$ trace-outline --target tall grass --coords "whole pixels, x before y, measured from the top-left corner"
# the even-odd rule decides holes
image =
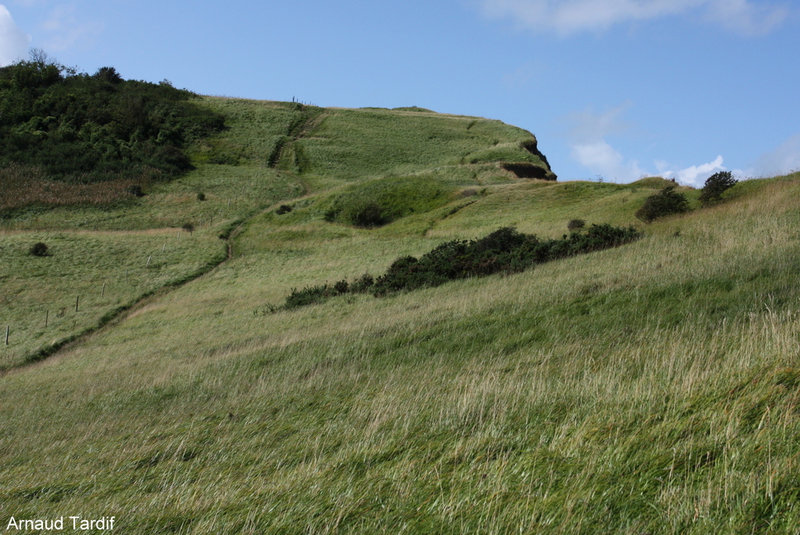
[[[378,301],[362,297],[266,316],[251,313],[274,289],[304,276],[298,265],[322,271],[353,261],[351,251],[297,235],[297,250],[278,261],[255,238],[268,227],[253,221],[236,258],[211,274],[167,295],[122,324],[99,335],[54,363],[4,377],[0,410],[9,430],[0,439],[3,514],[55,515],[76,509],[98,515],[115,513],[124,532],[228,533],[525,532],[560,533],[793,533],[800,518],[795,444],[800,440],[797,291],[798,182],[762,184],[760,190],[714,209],[652,224],[647,238],[622,248],[559,261],[530,273],[470,280]],[[388,238],[351,230],[365,256],[376,255]],[[389,242],[386,257],[415,243]]]
[[[521,182],[495,175],[491,164],[461,164],[459,159],[494,142],[513,143],[527,134],[493,122],[453,117],[437,126],[430,112],[407,111],[412,127],[385,111],[332,111],[310,134],[295,141],[312,163],[303,173],[267,166],[273,142],[293,124],[291,105],[210,100],[239,122],[207,149],[208,160],[232,153],[229,163],[205,163],[181,180],[155,188],[140,206],[104,212],[85,207],[17,217],[0,239],[12,267],[0,272],[2,296],[14,317],[41,319],[39,306],[54,290],[98,289],[100,278],[109,277],[106,296],[127,267],[141,285],[166,283],[223,251],[217,232],[231,237],[233,257],[205,275],[139,306],[120,323],[100,330],[53,359],[0,376],[0,519],[114,515],[120,533],[794,533],[800,521],[797,445],[800,441],[799,241],[800,177],[737,184],[719,206],[653,222],[643,239],[621,248],[551,262],[524,273],[465,280],[381,299],[355,294],[303,309],[263,315],[263,304],[279,302],[291,287],[384,271],[397,256],[422,254],[447,239],[473,239],[505,224],[546,237],[560,237],[571,219],[628,226],[642,200],[663,185],[655,179],[631,185]],[[324,209],[343,186],[385,174],[441,177],[449,189],[473,192],[372,230],[324,220]],[[437,139],[408,163],[392,146],[425,138],[428,131]],[[151,229],[168,221],[198,223],[192,236]],[[53,256],[35,259],[25,254],[33,240],[49,243]],[[270,208],[291,198],[292,211],[280,216]],[[463,130],[477,137],[462,146],[455,133]],[[381,124],[399,128],[397,139],[384,133]],[[216,223],[201,223],[212,212]]]

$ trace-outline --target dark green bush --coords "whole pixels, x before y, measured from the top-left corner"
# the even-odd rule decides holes
[[[656,194],[648,197],[643,205],[635,214],[637,218],[648,223],[658,218],[673,214],[688,212],[688,201],[683,193],[676,192],[674,184],[666,187]]]
[[[370,290],[374,284],[374,278],[369,273],[365,273],[359,278],[350,285],[350,292],[355,293],[360,293],[365,292]]]
[[[30,247],[29,252],[32,256],[43,257],[49,255],[49,251],[48,247],[45,243],[41,242],[37,242]]]
[[[337,294],[343,294],[348,292],[349,288],[349,283],[345,280],[340,280],[334,284],[333,289]]]
[[[197,200],[200,201],[204,201],[206,200],[206,196],[203,192],[199,192],[198,194],[197,192]]]
[[[723,192],[737,184],[738,182],[732,175],[731,171],[721,171],[712,175],[706,180],[699,199],[703,206],[707,206],[715,203],[721,201],[721,196]]]
[[[336,292],[326,284],[316,286],[306,287],[301,290],[292,288],[290,295],[286,299],[284,308],[289,309],[316,303],[322,302],[327,298],[336,295]]]
[[[282,215],[291,212],[293,208],[292,207],[291,205],[282,204],[279,207],[276,211],[277,216],[278,215]]]
[[[451,280],[488,275],[501,272],[518,272],[539,263],[621,245],[639,238],[642,234],[633,227],[621,228],[606,225],[593,225],[585,231],[577,231],[558,239],[540,240],[534,235],[523,234],[510,227],[504,227],[478,240],[454,240],[443,243],[421,257],[405,256],[396,259],[383,275],[373,280],[371,275],[365,274],[351,284],[342,279],[333,286],[324,285],[307,287],[302,290],[293,289],[290,295],[286,298],[285,309],[321,302],[330,297],[343,294],[370,291],[376,296],[440,285]]]
[[[350,222],[354,225],[362,227],[370,228],[384,225],[388,222],[386,217],[383,214],[380,206],[376,203],[368,203],[353,212],[350,216]]]
[[[185,223],[182,227],[183,230],[190,233],[191,234],[194,230],[194,224],[190,223]]]
[[[585,227],[585,221],[581,219],[572,219],[568,222],[567,227],[568,231],[575,231],[581,229]]]

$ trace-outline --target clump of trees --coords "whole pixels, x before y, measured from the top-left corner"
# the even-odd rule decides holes
[[[41,169],[50,179],[83,184],[123,178],[170,178],[192,168],[186,150],[190,142],[224,129],[224,117],[198,105],[193,93],[175,88],[167,82],[125,81],[113,67],[103,67],[91,76],[51,61],[41,52],[32,54],[32,58],[0,69],[0,167],[19,165]]]
[[[421,288],[438,286],[451,280],[485,276],[501,272],[510,273],[522,271],[540,263],[617,246],[637,240],[642,234],[633,227],[623,228],[604,225],[593,225],[584,231],[577,230],[559,239],[540,240],[536,235],[523,234],[511,227],[503,227],[484,237],[476,240],[455,240],[446,242],[420,257],[404,256],[395,260],[384,274],[376,278],[366,274],[351,283],[344,279],[332,285],[327,283],[304,288],[300,290],[292,289],[282,308],[289,309],[321,302],[331,297],[348,293],[371,293],[377,297]]]

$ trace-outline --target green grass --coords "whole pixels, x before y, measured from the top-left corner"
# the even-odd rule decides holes
[[[800,521],[800,473],[796,459],[800,433],[800,284],[800,176],[737,184],[721,205],[641,225],[647,236],[627,246],[553,262],[516,275],[464,280],[383,299],[353,294],[297,310],[268,313],[294,287],[383,272],[397,256],[422,254],[448,238],[471,239],[508,224],[544,237],[562,236],[570,219],[618,225],[637,223],[632,213],[661,183],[609,184],[517,181],[493,167],[458,163],[463,155],[480,149],[478,142],[465,153],[433,154],[409,163],[361,159],[360,145],[331,171],[269,168],[239,155],[239,165],[205,164],[129,214],[142,225],[145,212],[182,220],[197,207],[195,184],[209,184],[217,168],[260,184],[280,176],[304,189],[256,202],[241,196],[242,208],[194,235],[213,255],[223,244],[214,236],[238,216],[243,226],[231,235],[233,257],[206,274],[135,307],[128,316],[37,365],[11,371],[0,378],[0,519],[115,515],[123,533],[794,533]],[[81,233],[63,227],[102,215],[81,207],[58,227],[18,218],[15,225],[51,229],[7,232],[0,239],[17,256],[2,282],[15,281],[15,298],[38,302],[22,271],[30,238],[53,243],[53,261],[70,246],[69,264],[42,274],[50,282],[61,272],[96,289],[95,272],[139,265],[138,242],[160,247],[158,231],[130,233],[129,253],[97,258],[83,269],[76,260],[87,245],[124,247],[123,232]],[[336,196],[389,176],[439,176],[454,194],[445,204],[410,214],[377,229],[324,221],[325,206]],[[362,112],[376,137],[385,124],[417,144],[427,123],[416,122],[406,135],[389,111],[325,110],[329,117],[289,144],[301,144],[312,163],[323,153],[346,155],[346,142],[333,151],[333,141],[358,138],[327,119],[356,121]],[[219,140],[231,147],[250,137],[246,114]],[[211,101],[243,114],[277,104]],[[202,260],[194,248],[174,256],[176,264]],[[405,112],[412,121],[436,121],[435,113]],[[167,209],[171,187],[188,197]],[[471,120],[447,116],[438,131]],[[40,317],[32,303],[13,313]],[[277,203],[292,203],[292,212],[276,215]]]
[[[121,310],[129,307],[138,300],[162,287],[179,283],[205,271],[225,258],[225,246],[210,231],[189,233],[176,229],[161,229],[153,231],[122,233],[100,232],[16,232],[3,234],[0,243],[0,255],[4,260],[0,270],[3,291],[0,295],[0,320],[4,335],[6,326],[10,329],[9,343],[0,354],[0,370],[43,357],[66,341],[105,322]],[[38,257],[29,254],[30,246],[40,241],[48,245],[48,256]]]

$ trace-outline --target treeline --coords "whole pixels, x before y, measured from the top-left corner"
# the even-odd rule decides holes
[[[594,225],[584,230],[577,230],[559,239],[540,239],[536,236],[522,233],[511,227],[503,227],[484,237],[476,240],[454,240],[445,242],[419,258],[408,256],[397,258],[384,274],[376,278],[366,274],[354,281],[342,280],[332,285],[326,283],[297,290],[293,288],[282,307],[272,307],[272,310],[287,309],[322,302],[331,297],[348,293],[371,293],[377,297],[428,287],[438,286],[451,280],[485,276],[502,272],[509,273],[520,272],[537,264],[576,255],[618,246],[638,239],[642,234],[633,227],[624,228],[604,224]]]
[[[34,169],[54,180],[85,184],[118,179],[170,178],[192,168],[185,149],[192,141],[224,129],[224,117],[197,105],[191,92],[174,88],[169,82],[155,83],[124,80],[113,67],[103,67],[93,74],[80,73],[50,60],[40,53],[27,60],[0,69],[0,168],[15,168],[26,167]]]

